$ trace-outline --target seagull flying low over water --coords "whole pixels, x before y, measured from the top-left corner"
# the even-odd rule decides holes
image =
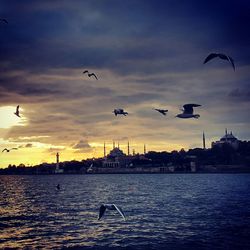
[[[183,106],[183,113],[176,115],[176,117],[181,118],[195,118],[197,119],[201,116],[198,114],[193,114],[193,110],[194,112],[193,108],[196,107],[198,107],[202,105],[196,104],[186,104],[184,105]]]
[[[19,117],[20,117],[19,112],[19,104],[16,108],[16,112],[14,114]]]
[[[87,70],[83,71],[83,74],[87,73],[90,78],[92,76],[96,78],[96,80],[98,80],[97,75],[96,77],[95,73],[90,73],[88,72],[90,71]]]
[[[8,149],[6,148],[2,150],[2,152],[6,151],[7,153],[11,151],[12,150],[17,150],[19,148],[14,148]]]
[[[168,111],[169,110],[159,109],[153,109],[155,110],[162,114],[162,115],[166,116],[166,114]]]
[[[116,117],[119,113],[119,115],[124,115],[124,116],[128,115],[128,112],[126,112],[122,109],[114,109],[113,113],[114,113]]]
[[[120,208],[114,204],[102,204],[100,207],[99,211],[99,215],[98,220],[100,220],[104,214],[106,210],[106,209],[111,210],[117,210],[121,216],[122,216],[125,221],[126,219],[124,213],[121,208]]]
[[[203,65],[204,64],[205,64],[209,61],[217,57],[219,57],[221,59],[226,60],[230,62],[234,70],[235,70],[234,60],[229,56],[226,55],[221,53],[212,53],[208,55],[204,61]]]
[[[0,18],[0,21],[5,23],[8,24],[8,21],[6,19],[2,18]]]

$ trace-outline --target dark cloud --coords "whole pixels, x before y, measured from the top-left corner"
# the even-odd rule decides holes
[[[75,149],[90,149],[91,147],[88,143],[87,141],[81,140],[72,147]]]
[[[19,148],[32,148],[33,146],[33,144],[31,143],[26,143],[28,144],[19,146]]]
[[[92,152],[93,148],[90,146],[88,142],[84,140],[80,140],[79,142],[75,144],[72,148],[77,150],[73,153],[85,153]]]
[[[52,68],[78,68],[82,66],[100,69],[111,69],[121,74],[149,73],[181,68],[184,64],[183,69],[191,69],[196,66],[191,63],[194,57],[202,53],[208,52],[212,49],[222,49],[229,50],[240,62],[245,63],[248,52],[241,49],[250,42],[250,36],[247,28],[250,21],[249,12],[250,4],[246,1],[203,1],[199,3],[195,1],[184,2],[166,1],[115,1],[109,0],[108,4],[101,1],[75,1],[59,3],[44,2],[16,1],[4,2],[3,14],[10,18],[10,25],[0,31],[4,34],[0,49],[1,55],[1,62],[8,68],[23,68],[40,72]],[[162,61],[161,65],[152,62]],[[184,59],[189,57],[189,61]]]

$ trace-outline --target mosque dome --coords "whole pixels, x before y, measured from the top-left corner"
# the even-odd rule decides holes
[[[125,156],[125,155],[121,149],[120,151],[120,149],[116,147],[110,151],[109,156],[112,157],[120,157]]]
[[[232,133],[232,132],[228,134],[227,133],[219,140],[221,141],[234,141],[238,140]]]

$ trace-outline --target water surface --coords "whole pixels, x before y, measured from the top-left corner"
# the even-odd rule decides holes
[[[0,176],[0,248],[24,248],[59,249],[63,248],[82,249],[111,249],[115,248],[136,249],[250,249],[250,174],[244,174],[140,174],[115,175],[74,175]],[[99,206],[103,203],[115,203],[122,207],[127,217],[126,222],[114,211],[107,211],[102,220],[97,220]],[[60,182],[61,190],[56,190],[56,186]]]

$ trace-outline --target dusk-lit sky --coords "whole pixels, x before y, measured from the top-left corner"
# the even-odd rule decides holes
[[[0,153],[0,167],[22,163],[31,165],[46,162],[55,162],[55,152],[60,152],[61,160],[81,160],[88,157],[103,156],[103,142],[106,141],[107,150],[111,149],[113,140],[120,143],[120,147],[126,152],[127,140],[136,152],[143,152],[143,144],[147,144],[147,150],[167,151],[202,147],[202,132],[205,131],[208,146],[223,135],[226,127],[240,140],[249,140],[250,108],[250,4],[249,0],[225,1],[126,0],[45,1],[8,0],[0,2],[0,18],[8,19],[8,24],[0,22],[0,141],[1,148],[19,147],[17,151]],[[200,119],[180,119],[175,117],[184,103],[199,103],[201,107],[195,108],[195,112],[201,115]],[[221,52],[229,55],[235,60],[236,72],[227,61],[216,59],[203,65],[204,60],[210,52]],[[124,108],[130,115],[116,117],[112,114],[113,108]],[[81,74],[86,69],[97,74],[99,81]],[[161,108],[169,110],[166,118],[152,109]],[[20,107],[21,120],[13,114],[18,103]]]

